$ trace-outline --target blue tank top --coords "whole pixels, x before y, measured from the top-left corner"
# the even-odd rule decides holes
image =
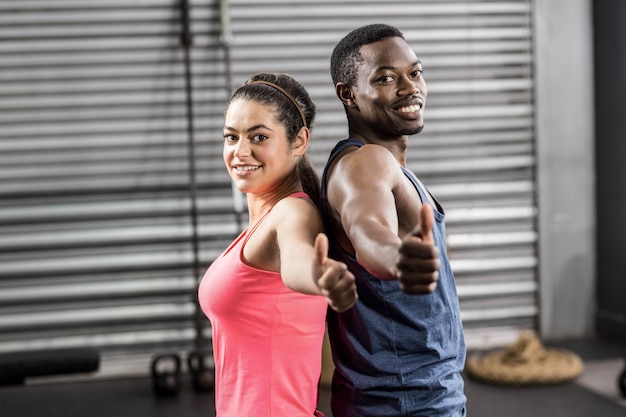
[[[336,239],[329,233],[330,250],[332,258],[345,262],[356,277],[359,299],[355,306],[346,312],[338,314],[329,309],[327,320],[335,365],[331,402],[334,415],[339,417],[362,416],[448,416],[465,416],[464,383],[461,374],[464,366],[466,352],[455,282],[446,253],[444,216],[442,207],[436,202],[433,234],[441,255],[441,264],[437,289],[429,295],[408,295],[402,292],[397,281],[379,279],[369,273],[351,256],[341,249]],[[323,173],[320,199],[323,218],[328,219],[328,205],[326,184],[328,167],[340,152],[351,146],[362,146],[361,141],[346,139],[337,144],[331,154]],[[423,203],[428,204],[427,191],[422,189],[414,175],[404,167],[398,166],[414,185]]]

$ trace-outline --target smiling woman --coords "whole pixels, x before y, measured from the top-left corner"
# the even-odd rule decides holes
[[[232,178],[237,184],[238,176],[233,174],[233,169],[255,171],[264,166],[249,163],[256,155],[264,152],[283,153],[284,163],[290,164],[289,158],[296,161],[297,175],[286,178],[301,182],[303,189],[313,201],[317,201],[319,190],[319,179],[306,153],[316,113],[316,108],[305,89],[292,78],[286,75],[258,74],[233,94],[226,112],[224,131],[224,159]],[[293,174],[294,164],[282,167]],[[233,157],[237,157],[235,166],[231,165]],[[249,155],[253,150],[247,146],[254,147],[254,155]],[[277,83],[285,83],[285,88],[281,87]]]
[[[299,177],[295,175],[285,177],[285,172],[292,172],[296,170],[296,165],[303,156],[309,138],[308,130],[303,129],[301,134],[295,139],[293,145],[285,139],[285,128],[271,116],[268,120],[266,106],[255,101],[241,100],[236,100],[229,106],[226,116],[226,122],[224,130],[224,145],[223,156],[231,177],[238,189],[244,193],[270,191],[284,181],[297,182]],[[247,117],[239,117],[242,113]]]
[[[344,264],[327,258],[328,242],[316,203],[319,192],[319,180],[306,155],[316,110],[306,90],[290,76],[283,74],[258,74],[233,93],[225,113],[223,158],[235,186],[247,196],[249,225],[241,234],[209,268],[199,287],[199,303],[211,322],[216,381],[216,415],[239,416],[309,416],[323,414],[316,410],[321,369],[321,356],[327,305],[340,312],[350,308],[357,299],[354,277]]]

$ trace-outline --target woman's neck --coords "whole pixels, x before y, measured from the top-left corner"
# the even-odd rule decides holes
[[[289,181],[289,184],[285,183],[280,186],[276,189],[267,193],[248,193],[247,195],[248,215],[249,213],[250,224],[253,224],[270,210],[277,203],[284,198],[294,193],[303,191],[300,181]]]

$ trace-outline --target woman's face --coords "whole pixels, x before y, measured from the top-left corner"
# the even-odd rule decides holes
[[[224,127],[224,137],[223,158],[230,175],[236,186],[243,193],[270,193],[278,188],[294,170],[297,162],[298,152],[294,152],[286,136],[285,127],[276,119],[276,110],[270,106],[265,105],[258,102],[244,99],[236,99],[230,103],[226,113]]]

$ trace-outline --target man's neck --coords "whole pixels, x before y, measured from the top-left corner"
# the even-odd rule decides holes
[[[409,142],[408,136],[403,136],[383,138],[379,136],[368,134],[367,135],[354,131],[350,131],[350,137],[357,139],[364,144],[373,144],[385,147],[388,150],[392,153],[400,165],[406,167],[406,158]]]

